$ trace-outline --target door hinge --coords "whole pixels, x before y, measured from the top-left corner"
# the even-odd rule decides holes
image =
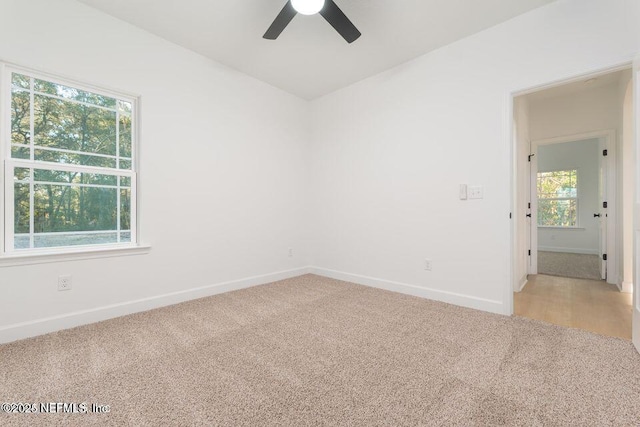
[[[512,219],[512,214],[510,211],[509,216],[509,218]]]
[[[607,208],[608,206],[608,202],[604,201],[606,202],[603,202],[603,208]]]
[[[607,254],[603,254],[603,260],[606,261],[607,261]]]
[[[532,154],[528,155],[528,161],[531,162],[532,157],[536,156],[534,155],[536,154]]]
[[[531,204],[529,201],[528,205],[528,209],[531,209]]]
[[[528,255],[531,256],[531,250],[528,250]]]
[[[605,149],[603,151],[603,156],[608,156],[608,151],[609,150]]]

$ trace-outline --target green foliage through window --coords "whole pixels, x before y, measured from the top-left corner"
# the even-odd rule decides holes
[[[537,176],[538,215],[538,226],[572,227],[578,225],[578,217],[577,170],[565,170],[561,171],[539,172]]]
[[[21,73],[13,72],[11,80],[10,142],[11,150],[8,166],[13,168],[14,179],[11,183],[14,203],[6,208],[13,209],[14,227],[12,235],[14,249],[86,245],[131,242],[133,214],[135,176],[133,169],[133,101],[100,94]]]

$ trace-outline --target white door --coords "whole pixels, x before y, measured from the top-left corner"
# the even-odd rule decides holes
[[[538,162],[537,157],[538,145],[536,144],[530,143],[530,155],[529,159],[530,171],[529,199],[530,201],[527,216],[529,228],[529,274],[535,275],[538,274],[538,255],[537,210],[538,205],[537,190],[537,182]]]
[[[640,280],[640,57],[634,63],[633,71],[634,93],[634,113],[635,145],[636,159],[635,178],[634,215],[634,260],[633,309],[632,332],[633,342],[636,348],[640,352],[640,294],[639,290]]]
[[[605,138],[600,138],[599,155],[599,200],[598,211],[594,213],[594,217],[599,220],[599,243],[600,271],[601,279],[604,280],[607,278],[607,246],[608,242],[607,237],[607,214],[608,210],[604,207],[604,203],[607,203],[607,193],[608,161],[609,157],[604,155],[604,150],[607,150]]]

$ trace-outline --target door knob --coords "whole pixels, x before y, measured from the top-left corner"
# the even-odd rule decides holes
[[[601,217],[601,215],[599,212],[598,214],[594,214],[594,217]]]
[[[531,218],[533,216],[531,215],[533,214],[530,213],[526,214],[526,216],[527,217]]]

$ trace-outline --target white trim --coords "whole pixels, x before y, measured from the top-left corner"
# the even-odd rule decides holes
[[[620,292],[627,293],[633,293],[633,283],[631,282],[622,281],[618,286]]]
[[[585,254],[594,255],[599,255],[599,250],[597,249],[570,248],[562,247],[555,247],[539,246],[538,251],[554,252],[563,253]]]
[[[4,92],[8,90],[10,95],[10,81],[9,77],[10,73],[6,72],[6,65],[0,61],[0,176],[4,177],[4,181],[8,179],[6,164],[4,160],[10,158],[11,154],[10,140],[11,136],[10,116],[1,113],[5,110],[11,111],[11,97]],[[8,246],[13,248],[13,241],[7,242],[4,231],[13,225],[14,221],[13,215],[11,215],[11,222],[8,223],[5,206],[5,199],[10,200],[13,200],[13,195],[8,199],[7,196],[4,183],[0,183],[0,217],[4,217],[4,222],[0,223],[0,257],[6,250]]]
[[[1,61],[9,75],[14,72],[41,80],[45,80],[60,85],[70,87],[110,98],[120,98],[125,101],[130,102],[134,102],[139,95],[126,92],[116,88],[94,86],[78,80],[76,78],[40,70],[36,68],[25,67],[9,62]],[[8,82],[11,83],[10,77]],[[94,106],[92,103],[88,105]],[[132,104],[132,112],[134,108]]]
[[[118,234],[118,243],[121,235],[120,224],[120,177],[129,177],[131,205],[130,220],[131,224],[130,231],[133,244],[117,245],[111,247],[97,248],[93,246],[79,246],[71,249],[66,247],[56,247],[56,255],[60,255],[62,260],[67,260],[71,254],[73,259],[94,258],[116,253],[137,252],[141,250],[136,244],[141,241],[138,225],[140,218],[138,214],[139,203],[137,186],[138,146],[139,135],[137,107],[140,101],[139,96],[131,95],[118,90],[103,89],[63,77],[37,71],[0,61],[0,125],[4,124],[0,136],[0,170],[0,174],[5,176],[0,203],[0,211],[5,218],[0,234],[2,241],[0,245],[0,266],[48,262],[57,257],[50,251],[42,251],[34,248],[34,170],[39,169],[111,175],[118,177],[117,186],[71,183],[50,183],[50,185],[60,185],[73,187],[110,188],[116,189]],[[49,97],[113,111],[116,118],[116,157],[94,153],[44,147],[36,147],[34,139],[34,97],[36,93]],[[30,143],[30,160],[11,158],[11,132],[7,122],[10,116],[12,92],[11,75],[15,72],[29,77],[29,89],[23,88],[18,90],[30,93]],[[33,254],[28,262],[15,263],[17,259],[24,260],[23,254],[14,253],[13,206],[13,170],[16,166],[30,169],[29,192],[30,250]],[[119,169],[38,161],[34,159],[35,149],[79,154],[98,157],[114,158],[117,168],[122,160],[131,162],[130,169]],[[115,99],[117,105],[113,109],[35,91],[34,84],[35,78]],[[121,101],[131,104],[131,113],[126,115],[131,118],[131,158],[120,158],[119,119]],[[88,252],[87,256],[79,256],[77,252]],[[26,144],[14,144],[21,147]]]
[[[524,288],[528,282],[528,275],[525,274],[519,281],[517,287],[513,290],[516,292],[521,292]]]
[[[634,57],[625,55],[625,57],[620,59],[609,66],[598,67],[587,71],[581,70],[574,73],[570,72],[564,76],[549,82],[544,83],[525,88],[521,88],[510,93],[513,98],[569,84],[593,78],[623,70],[627,70],[632,68]]]
[[[34,150],[39,150],[66,153],[105,158],[119,160],[131,161],[131,157],[122,157],[117,155],[111,155],[89,152],[91,151],[81,151],[73,150],[42,146],[33,144]],[[11,147],[31,148],[31,145],[10,142]],[[53,164],[61,164],[59,163],[50,163]],[[34,160],[33,161],[39,162],[41,161]],[[115,169],[119,169],[116,165]],[[109,169],[113,169],[115,168],[107,168]],[[118,128],[115,129],[118,131]]]
[[[141,245],[121,244],[119,245],[112,245],[65,247],[58,247],[50,249],[32,250],[22,252],[18,251],[3,255],[0,259],[0,268],[26,265],[83,260],[88,259],[148,254],[151,250],[151,246],[147,245]]]
[[[135,175],[135,171],[128,169],[120,169],[99,167],[93,166],[75,165],[67,163],[58,163],[39,161],[28,161],[21,159],[14,159],[10,158],[5,160],[15,167],[30,169],[73,172],[78,172],[102,175],[121,176],[131,177]]]
[[[503,123],[507,124],[503,128],[503,139],[505,146],[505,152],[507,156],[505,160],[509,166],[509,192],[508,205],[509,213],[508,232],[510,237],[509,246],[509,256],[504,260],[507,273],[507,284],[504,288],[503,301],[503,314],[511,316],[514,312],[514,301],[513,293],[516,288],[517,272],[515,252],[517,252],[518,242],[516,238],[517,234],[517,227],[518,223],[517,218],[519,214],[517,207],[518,184],[517,175],[517,158],[519,151],[516,144],[514,110],[514,97],[510,94],[504,94]]]
[[[130,233],[130,230],[122,230],[115,229],[111,230],[98,230],[76,231],[71,231],[49,232],[42,232],[34,233],[40,236],[50,236],[71,235],[75,235],[98,234],[110,234],[122,232],[123,233]],[[15,233],[14,236],[25,236],[30,233]]]
[[[77,100],[73,98],[68,98],[39,91],[33,88],[33,90],[21,87],[12,87],[12,92],[23,92],[32,93],[39,96],[46,97],[62,101],[74,103],[92,108],[96,108],[112,112],[118,112],[117,103],[118,99],[112,95],[106,95],[96,94],[98,95],[117,100],[116,101],[116,107],[108,107]],[[29,77],[33,77],[41,81],[45,81],[69,88],[80,89],[67,84],[57,83],[49,79],[43,79],[33,76],[28,73],[24,73],[16,72],[19,74]],[[86,93],[97,94],[93,91],[90,91],[79,89]]]
[[[310,273],[308,267],[300,268],[256,276],[199,287],[131,301],[94,308],[10,325],[0,328],[0,343],[5,343],[52,332],[97,322],[117,317],[171,305],[195,299],[273,282]]]
[[[502,302],[478,297],[439,290],[393,281],[339,271],[318,267],[309,267],[310,273],[325,277],[341,280],[362,285],[410,295],[428,299],[499,314],[510,314],[505,312],[505,308]]]

